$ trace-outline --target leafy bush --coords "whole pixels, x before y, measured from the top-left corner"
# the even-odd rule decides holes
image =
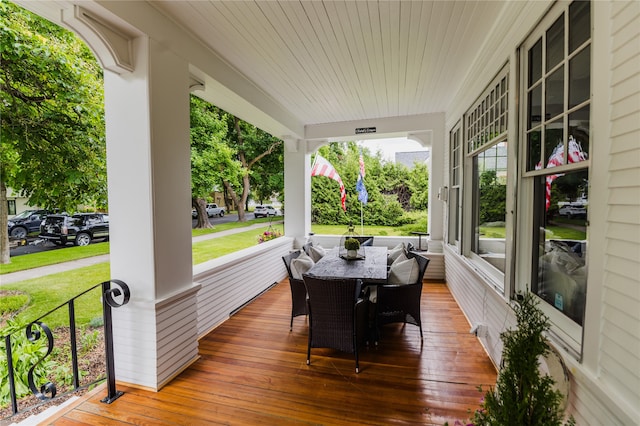
[[[2,338],[0,341],[0,407],[5,407],[9,405],[11,400],[10,396],[8,363],[4,336],[11,335],[11,341],[12,359],[14,371],[15,389],[18,398],[22,397],[31,393],[28,382],[28,372],[35,364],[34,375],[34,380],[36,384],[41,382],[46,379],[47,372],[52,371],[54,366],[53,361],[45,360],[36,365],[36,363],[47,354],[47,340],[44,332],[37,341],[32,342],[27,339],[25,329],[28,323],[22,323],[9,320],[7,326],[2,331]]]

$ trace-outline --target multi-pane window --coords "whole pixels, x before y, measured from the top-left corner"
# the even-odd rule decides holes
[[[16,201],[14,200],[9,200],[7,201],[8,205],[8,215],[15,215],[16,213]]]
[[[450,188],[448,196],[448,243],[455,246],[459,246],[460,235],[461,197],[462,158],[461,124],[458,124],[450,133]]]
[[[558,11],[527,41],[523,50],[523,61],[525,65],[525,110],[524,115],[526,151],[525,172],[526,179],[533,179],[533,197],[531,201],[533,212],[531,290],[555,310],[581,326],[583,322],[586,292],[587,227],[590,138],[590,120],[591,19],[589,2],[576,1]]]
[[[466,155],[472,165],[471,185],[472,197],[472,205],[470,247],[474,259],[479,259],[486,272],[493,276],[500,290],[504,290],[504,273],[506,266],[506,214],[507,192],[507,127],[508,67],[506,65],[465,115],[466,150]]]

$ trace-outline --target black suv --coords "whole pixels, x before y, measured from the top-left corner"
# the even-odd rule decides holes
[[[28,234],[40,231],[40,225],[47,215],[51,213],[49,210],[26,210],[8,220],[8,235],[13,238],[20,239],[26,238]]]
[[[98,213],[81,213],[70,216],[64,215],[48,215],[40,227],[40,238],[51,241],[57,245],[64,245],[71,241],[78,246],[85,246],[91,243],[92,240],[98,238],[108,238],[109,234],[109,219],[108,214]]]

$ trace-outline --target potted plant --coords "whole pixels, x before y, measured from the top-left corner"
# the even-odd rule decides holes
[[[549,319],[537,306],[537,301],[531,293],[525,293],[514,307],[517,323],[517,329],[504,331],[500,336],[504,344],[502,365],[495,388],[490,389],[485,393],[481,408],[474,413],[471,424],[476,426],[485,425],[511,425],[520,424],[546,426],[576,425],[572,416],[565,422],[563,412],[563,400],[565,396],[558,390],[554,389],[554,379],[540,371],[540,359],[548,355],[551,350],[544,334],[550,327]]]
[[[353,238],[347,238],[344,243],[344,247],[347,251],[347,257],[350,258],[357,258],[358,251],[360,247],[360,243],[357,239]]]

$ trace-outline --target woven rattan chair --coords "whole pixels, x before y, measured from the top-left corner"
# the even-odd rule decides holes
[[[291,271],[291,261],[296,258],[302,253],[298,250],[282,257],[288,273],[292,300],[292,307],[290,325],[290,331],[292,331],[293,321],[294,317],[304,315],[308,315],[308,309],[306,300],[307,298],[307,292],[303,280],[297,279],[294,278]]]
[[[376,318],[377,330],[383,325],[396,322],[409,323],[419,326],[421,339],[423,335],[421,321],[421,297],[424,274],[430,259],[411,251],[406,254],[408,258],[415,258],[418,263],[419,269],[419,275],[417,280],[414,284],[394,285],[388,284],[378,286],[377,291]]]
[[[354,354],[356,366],[355,371],[359,373],[358,345],[366,337],[368,298],[360,298],[362,282],[358,279],[324,279],[303,275],[305,285],[307,289],[309,310],[309,326],[307,364],[310,365],[311,348],[330,348],[345,352]]]

